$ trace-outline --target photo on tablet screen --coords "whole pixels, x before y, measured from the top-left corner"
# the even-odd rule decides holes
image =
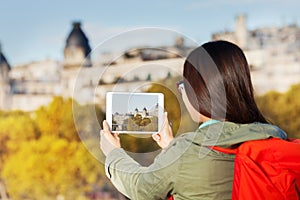
[[[163,109],[163,94],[159,93],[130,93],[108,92],[107,95],[107,120],[111,128],[112,132],[127,133],[157,133],[162,123]]]

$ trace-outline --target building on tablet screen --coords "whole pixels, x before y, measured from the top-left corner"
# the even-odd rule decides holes
[[[154,132],[158,130],[158,105],[155,105],[153,109],[149,110],[145,107],[141,110],[140,111],[137,107],[134,111],[127,113],[119,113],[117,112],[112,115],[112,130],[115,131],[129,131]]]

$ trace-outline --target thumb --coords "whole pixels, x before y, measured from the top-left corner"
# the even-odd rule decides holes
[[[106,131],[110,131],[110,128],[106,120],[104,120],[103,123],[103,130]]]

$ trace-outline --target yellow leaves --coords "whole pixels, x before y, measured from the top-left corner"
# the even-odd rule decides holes
[[[9,139],[17,141],[18,140],[23,141],[21,140],[31,139],[36,137],[35,128],[32,120],[28,114],[24,113],[17,115],[8,115],[3,117],[2,115],[0,118],[0,135],[9,135]]]
[[[79,140],[74,122],[73,118],[72,105],[72,100],[70,99],[64,99],[61,97],[54,97],[52,102],[48,106],[39,108],[35,113],[35,121],[39,130],[43,134],[49,135],[53,135],[70,140]]]
[[[66,200],[71,199],[75,199],[86,191],[91,189],[92,185],[102,185],[104,181],[104,171],[103,166],[95,159],[90,154],[79,139],[74,123],[73,119],[72,100],[59,97],[55,97],[49,106],[42,107],[33,113],[13,112],[0,112],[0,178],[5,180],[7,187],[12,199],[55,199],[57,195],[63,194]],[[83,127],[89,120],[83,116]]]
[[[0,162],[4,162],[4,161],[8,156],[10,151],[11,152],[17,151],[20,142],[23,141],[34,139],[38,137],[38,133],[36,132],[36,128],[29,114],[28,113],[18,112],[14,112],[8,113],[2,113],[0,116]],[[2,165],[1,164],[0,167],[0,171],[2,167]]]
[[[273,123],[281,128],[286,131],[289,137],[300,138],[300,83],[291,87],[290,90],[285,93],[270,92],[260,97],[256,98],[259,107],[262,111],[265,116]]]
[[[47,135],[37,140],[33,140],[20,144],[20,150],[13,155],[7,160],[4,168],[2,174],[6,181],[10,193],[15,197],[22,196],[23,192],[31,191],[31,194],[27,194],[29,198],[48,196],[54,196],[58,194],[67,194],[69,190],[78,191],[73,194],[78,195],[86,185],[89,185],[97,181],[98,175],[103,172],[100,168],[99,163],[94,159],[91,156],[81,143],[75,142],[77,141],[70,142],[65,139]],[[68,197],[71,199],[76,197]],[[82,189],[77,188],[82,186]]]

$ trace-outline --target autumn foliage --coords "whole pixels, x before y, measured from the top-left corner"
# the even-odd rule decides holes
[[[280,93],[275,91],[270,92],[262,96],[257,97],[257,101],[258,105],[263,113],[270,122],[278,126],[283,129],[287,133],[289,137],[300,138],[300,84],[292,86],[288,91],[284,93]]]
[[[59,97],[55,97],[50,105],[40,108],[32,113],[27,113],[19,111],[15,112],[2,112],[0,115],[0,140],[1,144],[0,149],[0,153],[1,163],[0,167],[1,177],[5,182],[8,191],[12,199],[55,199],[59,195],[64,195],[66,199],[77,199],[84,196],[85,192],[91,191],[93,187],[102,188],[105,178],[103,166],[91,155],[80,141],[74,124],[72,112],[72,100]]]
[[[95,124],[91,124],[87,115],[79,113],[78,118],[81,122],[81,126],[75,126],[74,122],[72,104],[72,99],[64,99],[61,97],[54,97],[52,102],[47,106],[42,107],[33,112],[11,111],[10,112],[0,111],[0,181],[4,182],[12,199],[16,200],[23,199],[30,199],[34,200],[43,199],[55,199],[59,195],[63,195],[66,200],[80,200],[87,199],[87,195],[94,191],[101,191],[105,188],[110,191],[116,192],[105,177],[103,164],[98,160],[87,150],[86,146],[78,134],[88,130],[98,135]],[[270,92],[257,98],[258,105],[266,117],[272,122],[282,128],[292,137],[300,138],[300,84],[293,86],[287,93]],[[189,116],[179,94],[177,93],[176,82],[179,78],[168,78],[160,84],[154,84],[147,92],[160,92],[164,93],[165,99],[165,111],[168,112],[169,121],[172,122],[172,128],[175,136],[184,132],[195,130],[198,125],[193,122]],[[133,153],[138,153],[159,151],[159,148],[153,140],[150,135],[141,137],[132,135],[124,135],[120,135],[123,148],[127,151]],[[82,106],[77,105],[83,113],[90,109],[96,109],[99,118],[97,122],[101,123],[104,118],[105,114],[94,105]],[[150,155],[143,164],[150,164],[155,155]],[[92,142],[98,152],[98,138],[93,141],[84,141],[87,142]]]

